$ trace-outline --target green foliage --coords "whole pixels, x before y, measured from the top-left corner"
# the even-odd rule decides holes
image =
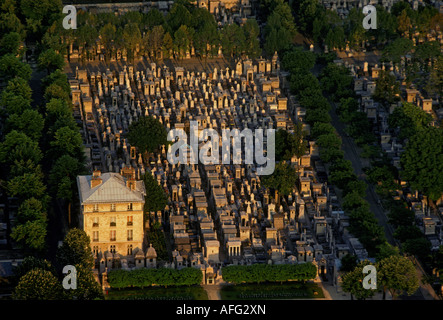
[[[32,198],[42,198],[46,193],[46,187],[42,180],[41,174],[35,173],[26,173],[22,175],[14,177],[7,182],[7,190],[9,195],[13,197],[17,197],[21,200]]]
[[[305,141],[304,142],[305,133],[302,129],[302,123],[297,123],[294,128],[294,133],[290,133],[285,130],[281,129],[277,130],[275,139],[276,139],[276,152],[275,156],[277,161],[286,160],[290,160],[294,155],[298,158],[304,155],[307,149],[307,145]]]
[[[6,34],[1,38],[0,43],[0,56],[6,54],[10,53],[14,55],[21,55],[20,48],[22,40],[20,34],[16,32],[11,32],[7,34]]]
[[[303,50],[303,48],[295,45],[292,49],[285,53],[282,59],[282,67],[286,70],[290,71],[293,74],[302,73],[307,74],[314,66],[316,58],[315,59],[315,54],[309,51]]]
[[[410,184],[413,189],[418,190],[422,192],[433,200],[437,200],[441,195],[443,191],[443,129],[436,127],[427,127],[419,131],[413,136],[408,141],[405,152],[401,155],[402,175]]]
[[[11,236],[21,247],[35,251],[41,251],[45,249],[46,243],[47,225],[45,221],[41,220],[37,220],[33,221],[27,221],[22,224],[18,224],[12,228]]]
[[[304,264],[290,264],[272,265],[264,264],[242,265],[235,265],[227,266],[222,268],[223,279],[228,282],[235,284],[246,283],[257,283],[269,281],[270,282],[284,282],[292,280],[304,281],[313,279],[316,277],[317,271],[316,267],[311,263],[306,263]]]
[[[46,50],[41,53],[40,54],[38,58],[38,66],[40,70],[46,70],[48,74],[58,69],[59,69],[63,68],[64,64],[64,59],[62,55],[58,53],[53,49],[52,48]]]
[[[136,121],[131,123],[129,127],[129,131],[127,135],[128,140],[131,145],[137,147],[141,153],[148,152],[153,152],[157,150],[162,145],[168,145],[167,136],[165,127],[160,123],[158,119],[148,116],[146,117],[141,117]]]
[[[167,204],[168,197],[163,188],[149,171],[143,177],[146,192],[144,210],[146,213],[160,211],[164,209]]]
[[[352,271],[346,273],[343,277],[341,286],[344,292],[347,292],[354,296],[359,300],[364,300],[371,297],[375,294],[375,290],[371,289],[367,289],[363,288],[362,282],[365,275],[363,271],[364,266],[369,265],[373,265],[370,261],[364,260],[359,263]]]
[[[353,96],[352,83],[353,79],[351,75],[349,70],[344,66],[340,66],[333,63],[329,63],[322,71],[320,75],[320,81],[324,90],[330,94],[334,101],[340,101],[341,98],[347,98]]]
[[[61,299],[63,290],[61,284],[57,278],[49,271],[40,269],[33,269],[21,277],[19,282],[14,291],[13,296],[13,300],[57,300]]]
[[[77,289],[64,290],[64,298],[70,300],[88,300],[103,299],[103,295],[102,290],[99,284],[95,279],[91,269],[87,268],[81,264],[75,265],[77,278]]]
[[[179,270],[167,268],[152,269],[146,268],[138,269],[130,271],[119,269],[114,269],[109,272],[108,279],[111,288],[117,288],[117,289],[129,287],[148,287],[153,285],[166,286],[191,286],[200,284],[202,280],[202,274],[200,270],[195,268],[188,267]]]
[[[91,269],[93,266],[93,260],[92,251],[90,245],[90,239],[88,235],[82,229],[73,228],[68,231],[61,246],[59,247],[56,255],[58,264],[62,267],[66,265],[81,265],[86,268]]]
[[[298,176],[295,170],[290,165],[285,162],[281,162],[276,164],[274,172],[270,175],[266,176],[263,176],[262,181],[263,185],[267,187],[278,191],[280,195],[286,196],[290,194],[295,186],[298,179]]]
[[[0,59],[0,73],[5,81],[8,81],[16,77],[19,77],[27,81],[30,81],[32,71],[29,65],[19,60],[15,55],[11,54],[4,54]]]
[[[341,264],[340,271],[345,272],[349,272],[354,270],[357,265],[357,257],[349,253],[347,254],[341,258]]]
[[[19,264],[15,267],[13,267],[13,282],[17,284],[18,284],[19,281],[21,277],[22,277],[30,271],[34,269],[39,269],[49,271],[53,274],[55,274],[55,270],[52,265],[48,260],[44,259],[40,259],[33,256],[26,256],[20,264]]]
[[[424,128],[428,126],[432,119],[432,116],[424,111],[419,107],[411,103],[404,102],[401,106],[396,107],[388,119],[389,126],[392,128],[399,128],[399,132],[398,137],[403,140],[411,137],[419,130]]]
[[[375,100],[388,105],[400,100],[399,96],[400,92],[399,88],[399,84],[396,79],[395,75],[391,74],[386,70],[381,70],[378,77],[376,81],[376,86],[375,91],[373,96]]]
[[[376,264],[377,272],[377,282],[383,286],[383,290],[389,290],[394,300],[397,295],[406,291],[407,295],[412,295],[419,287],[419,281],[414,264],[407,258],[399,255],[394,255],[380,261]]]
[[[6,121],[6,132],[9,132],[13,130],[24,133],[30,138],[35,141],[39,141],[40,137],[42,136],[42,132],[44,125],[44,120],[42,115],[36,110],[26,109],[22,113],[18,113],[10,114]]]

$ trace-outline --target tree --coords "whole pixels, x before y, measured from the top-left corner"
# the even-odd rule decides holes
[[[20,47],[22,43],[22,40],[20,34],[16,32],[11,32],[7,34],[6,34],[1,38],[0,43],[0,56],[6,54],[10,53],[16,56],[18,55],[21,56],[24,50],[20,50]]]
[[[112,55],[115,49],[115,45],[114,40],[116,37],[116,27],[111,23],[107,23],[100,29],[99,33],[101,40],[101,41],[105,48],[106,56],[109,59]]]
[[[39,55],[38,60],[38,66],[40,70],[46,70],[48,75],[49,74],[58,69],[62,69],[64,65],[64,60],[63,56],[55,51],[55,50],[51,48],[44,51]]]
[[[81,264],[75,265],[77,278],[77,288],[64,291],[65,297],[70,300],[90,300],[101,299],[103,298],[103,294],[99,284],[95,279],[91,269],[87,268]]]
[[[400,92],[399,88],[399,84],[396,79],[395,75],[391,74],[385,70],[380,71],[379,76],[376,81],[376,88],[374,94],[374,99],[385,104],[391,104],[399,100],[399,96]]]
[[[42,131],[44,126],[44,120],[42,115],[36,110],[26,109],[20,114],[16,113],[9,115],[6,121],[6,132],[9,132],[13,130],[16,130],[25,134],[34,141],[38,141],[42,135]]]
[[[40,259],[33,256],[26,256],[21,263],[14,267],[13,268],[13,283],[18,284],[19,280],[26,274],[30,271],[34,269],[39,269],[49,271],[53,274],[55,274],[55,270],[49,260],[44,259]]]
[[[237,24],[233,23],[226,26],[221,30],[220,41],[224,57],[240,57],[244,50],[245,40],[245,35],[243,31]]]
[[[321,136],[324,135],[334,134],[336,132],[335,129],[332,124],[329,123],[315,122],[312,128],[311,129],[310,133],[313,138],[316,139]]]
[[[354,255],[347,253],[349,254],[347,254],[341,258],[341,264],[340,271],[345,272],[350,272],[354,270],[357,265],[357,257]]]
[[[275,53],[274,52],[283,50],[288,49],[290,45],[293,41],[294,34],[291,33],[291,30],[284,27],[283,17],[275,10],[269,17],[266,24],[265,31],[265,39],[264,48],[267,54],[270,56]]]
[[[165,22],[165,18],[163,14],[156,8],[151,8],[146,15],[146,17],[147,25],[148,29],[152,29],[153,27],[163,25]]]
[[[432,246],[430,241],[424,237],[422,235],[422,237],[414,239],[409,239],[405,241],[402,245],[402,248],[405,253],[416,256],[421,260],[423,261],[431,256],[431,248]]]
[[[363,272],[363,268],[367,265],[373,265],[370,261],[364,260],[359,263],[353,270],[347,273],[343,277],[341,286],[344,292],[347,292],[351,294],[352,299],[354,295],[358,300],[364,300],[371,297],[375,294],[375,289],[367,289],[363,287],[363,280],[365,276]]]
[[[428,79],[426,83],[425,89],[431,97],[432,96],[436,96],[438,100],[439,99],[443,96],[443,57],[439,56],[436,61],[433,68],[431,70]]]
[[[50,151],[54,157],[63,155],[67,155],[78,158],[78,159],[82,159],[82,147],[83,143],[81,135],[78,130],[74,130],[68,127],[62,127],[55,132],[53,141],[49,142],[52,149]]]
[[[382,58],[383,56],[384,61],[391,61],[395,64],[399,65],[401,61],[401,57],[406,55],[412,51],[413,47],[413,41],[408,38],[405,38],[401,37],[396,39],[385,47],[382,53]]]
[[[182,58],[188,50],[190,52],[191,48],[192,40],[194,33],[194,29],[185,25],[182,25],[174,34],[174,50],[178,55],[179,58]]]
[[[21,97],[30,103],[32,101],[31,96],[32,98],[32,91],[27,80],[23,78],[17,76],[8,81],[6,88],[2,90],[0,101],[1,105],[6,106],[8,102],[12,97],[17,96]],[[8,113],[12,113],[9,110]]]
[[[287,70],[294,74],[299,73],[307,73],[314,67],[315,63],[315,56],[312,52],[304,50],[302,47],[297,46],[292,48],[291,50],[285,53],[282,59],[282,67]]]
[[[386,290],[388,290],[394,299],[400,294],[406,291],[407,295],[411,295],[419,288],[419,280],[416,273],[415,267],[409,259],[403,256],[398,255],[394,255],[380,261],[376,264],[377,272],[377,281],[383,286],[384,299]]]
[[[259,56],[261,52],[259,37],[260,33],[260,29],[256,20],[254,19],[248,19],[244,25],[242,27],[245,34],[245,52],[247,56],[253,59]]]
[[[22,224],[18,224],[12,228],[11,237],[22,247],[29,250],[34,251],[41,252],[45,248],[46,244],[45,238],[47,233],[47,223],[42,220],[37,220],[33,221],[28,221]]]
[[[28,199],[33,197],[37,198],[41,198],[45,195],[46,187],[42,180],[42,175],[37,173],[26,173],[20,176],[16,176],[9,180],[6,185],[7,189],[9,195],[13,197],[17,197],[22,200]]]
[[[35,198],[30,198],[23,201],[20,205],[17,212],[17,221],[20,225],[28,221],[34,221],[39,220],[46,221],[47,215],[43,203],[39,200]]]
[[[436,127],[426,127],[410,138],[406,146],[406,150],[401,157],[401,161],[402,169],[401,174],[408,182],[413,190],[419,190],[430,199],[435,201],[440,197],[443,191],[443,150],[441,146],[443,145],[443,129]]]
[[[61,284],[55,276],[49,271],[41,269],[33,269],[20,278],[19,282],[13,293],[13,299],[18,300],[56,300],[61,299],[63,290]]]
[[[307,145],[304,139],[306,133],[303,129],[302,123],[297,123],[294,127],[294,133],[290,133],[285,130],[281,129],[277,130],[276,137],[276,158],[278,161],[283,160],[291,160],[292,157],[295,156],[299,158],[304,155],[307,149]]]
[[[165,18],[168,26],[170,28],[172,33],[175,33],[182,25],[190,27],[192,24],[192,16],[188,9],[182,4],[178,3],[174,3],[174,4],[169,11]]]
[[[141,33],[139,27],[136,23],[130,23],[125,25],[123,29],[122,39],[125,49],[126,47],[128,59],[134,61],[136,55],[136,51],[137,47],[141,42],[142,36],[141,38]]]
[[[159,121],[159,120],[150,116],[141,117],[136,121],[130,124],[127,136],[129,143],[133,146],[137,147],[140,152],[143,153],[147,152],[151,153],[159,149],[161,145],[168,145],[167,137],[167,133],[165,128]]]
[[[151,212],[155,212],[163,210],[167,204],[168,197],[161,185],[158,182],[151,173],[147,172],[143,177],[146,192],[144,210],[147,213]]]
[[[86,232],[80,229],[72,228],[67,233],[62,244],[58,249],[56,255],[58,264],[62,267],[66,265],[80,265],[88,269],[92,268],[94,264],[93,260],[92,251],[90,245],[90,239]]]
[[[145,37],[145,46],[150,57],[157,59],[163,45],[164,30],[162,26],[161,25],[159,26],[155,26],[151,29],[153,30],[148,31]]]
[[[42,153],[39,147],[37,142],[28,137],[25,133],[13,130],[5,136],[4,141],[0,145],[0,163],[7,164],[11,165],[15,160],[32,160],[36,165],[42,158]]]
[[[70,89],[68,90],[67,90],[58,84],[54,83],[52,83],[46,87],[44,93],[44,97],[45,101],[49,102],[53,98],[57,99],[61,99],[65,100],[68,105],[71,105],[70,93]]]
[[[279,194],[279,198],[282,196],[286,196],[290,194],[295,187],[295,185],[298,179],[298,176],[294,168],[285,162],[281,162],[276,164],[274,172],[268,176],[263,176],[262,181],[263,185],[268,188],[275,190],[277,190]],[[276,199],[278,203],[279,203],[279,199]]]
[[[389,222],[392,225],[396,227],[412,225],[414,223],[415,219],[415,215],[413,211],[407,208],[403,205],[399,203],[395,203],[390,209],[388,214]]]
[[[0,73],[5,81],[8,81],[16,77],[20,77],[26,81],[30,81],[32,71],[31,67],[27,64],[19,60],[15,55],[11,54],[4,54],[0,59]]]
[[[419,227],[418,227],[414,225],[402,225],[398,226],[393,235],[393,236],[401,242],[405,242],[410,239],[415,239],[420,238],[424,235],[423,234]]]

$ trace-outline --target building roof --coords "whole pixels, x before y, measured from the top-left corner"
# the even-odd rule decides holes
[[[143,181],[136,181],[135,189],[133,190],[126,186],[125,178],[117,173],[104,173],[100,175],[102,183],[95,187],[91,188],[92,175],[78,176],[77,179],[77,183],[79,191],[80,202],[82,205],[86,204],[128,202],[144,202],[144,197],[146,193]]]

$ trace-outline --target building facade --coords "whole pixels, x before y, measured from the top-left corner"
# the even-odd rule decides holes
[[[81,207],[80,219],[81,226],[91,239],[91,245],[96,261],[103,259],[113,259],[122,258],[132,262],[136,253],[143,250],[144,226],[143,210],[145,199],[145,190],[143,181],[135,180],[135,168],[123,168],[120,173],[102,173],[96,170],[92,175],[78,176],[77,181]]]

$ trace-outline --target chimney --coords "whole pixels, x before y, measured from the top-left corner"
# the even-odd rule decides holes
[[[91,189],[97,187],[95,186],[99,186],[102,183],[101,174],[100,170],[94,170],[93,175],[91,181]]]
[[[126,186],[131,190],[135,190],[136,188],[136,181],[133,179],[127,179],[126,182]]]

